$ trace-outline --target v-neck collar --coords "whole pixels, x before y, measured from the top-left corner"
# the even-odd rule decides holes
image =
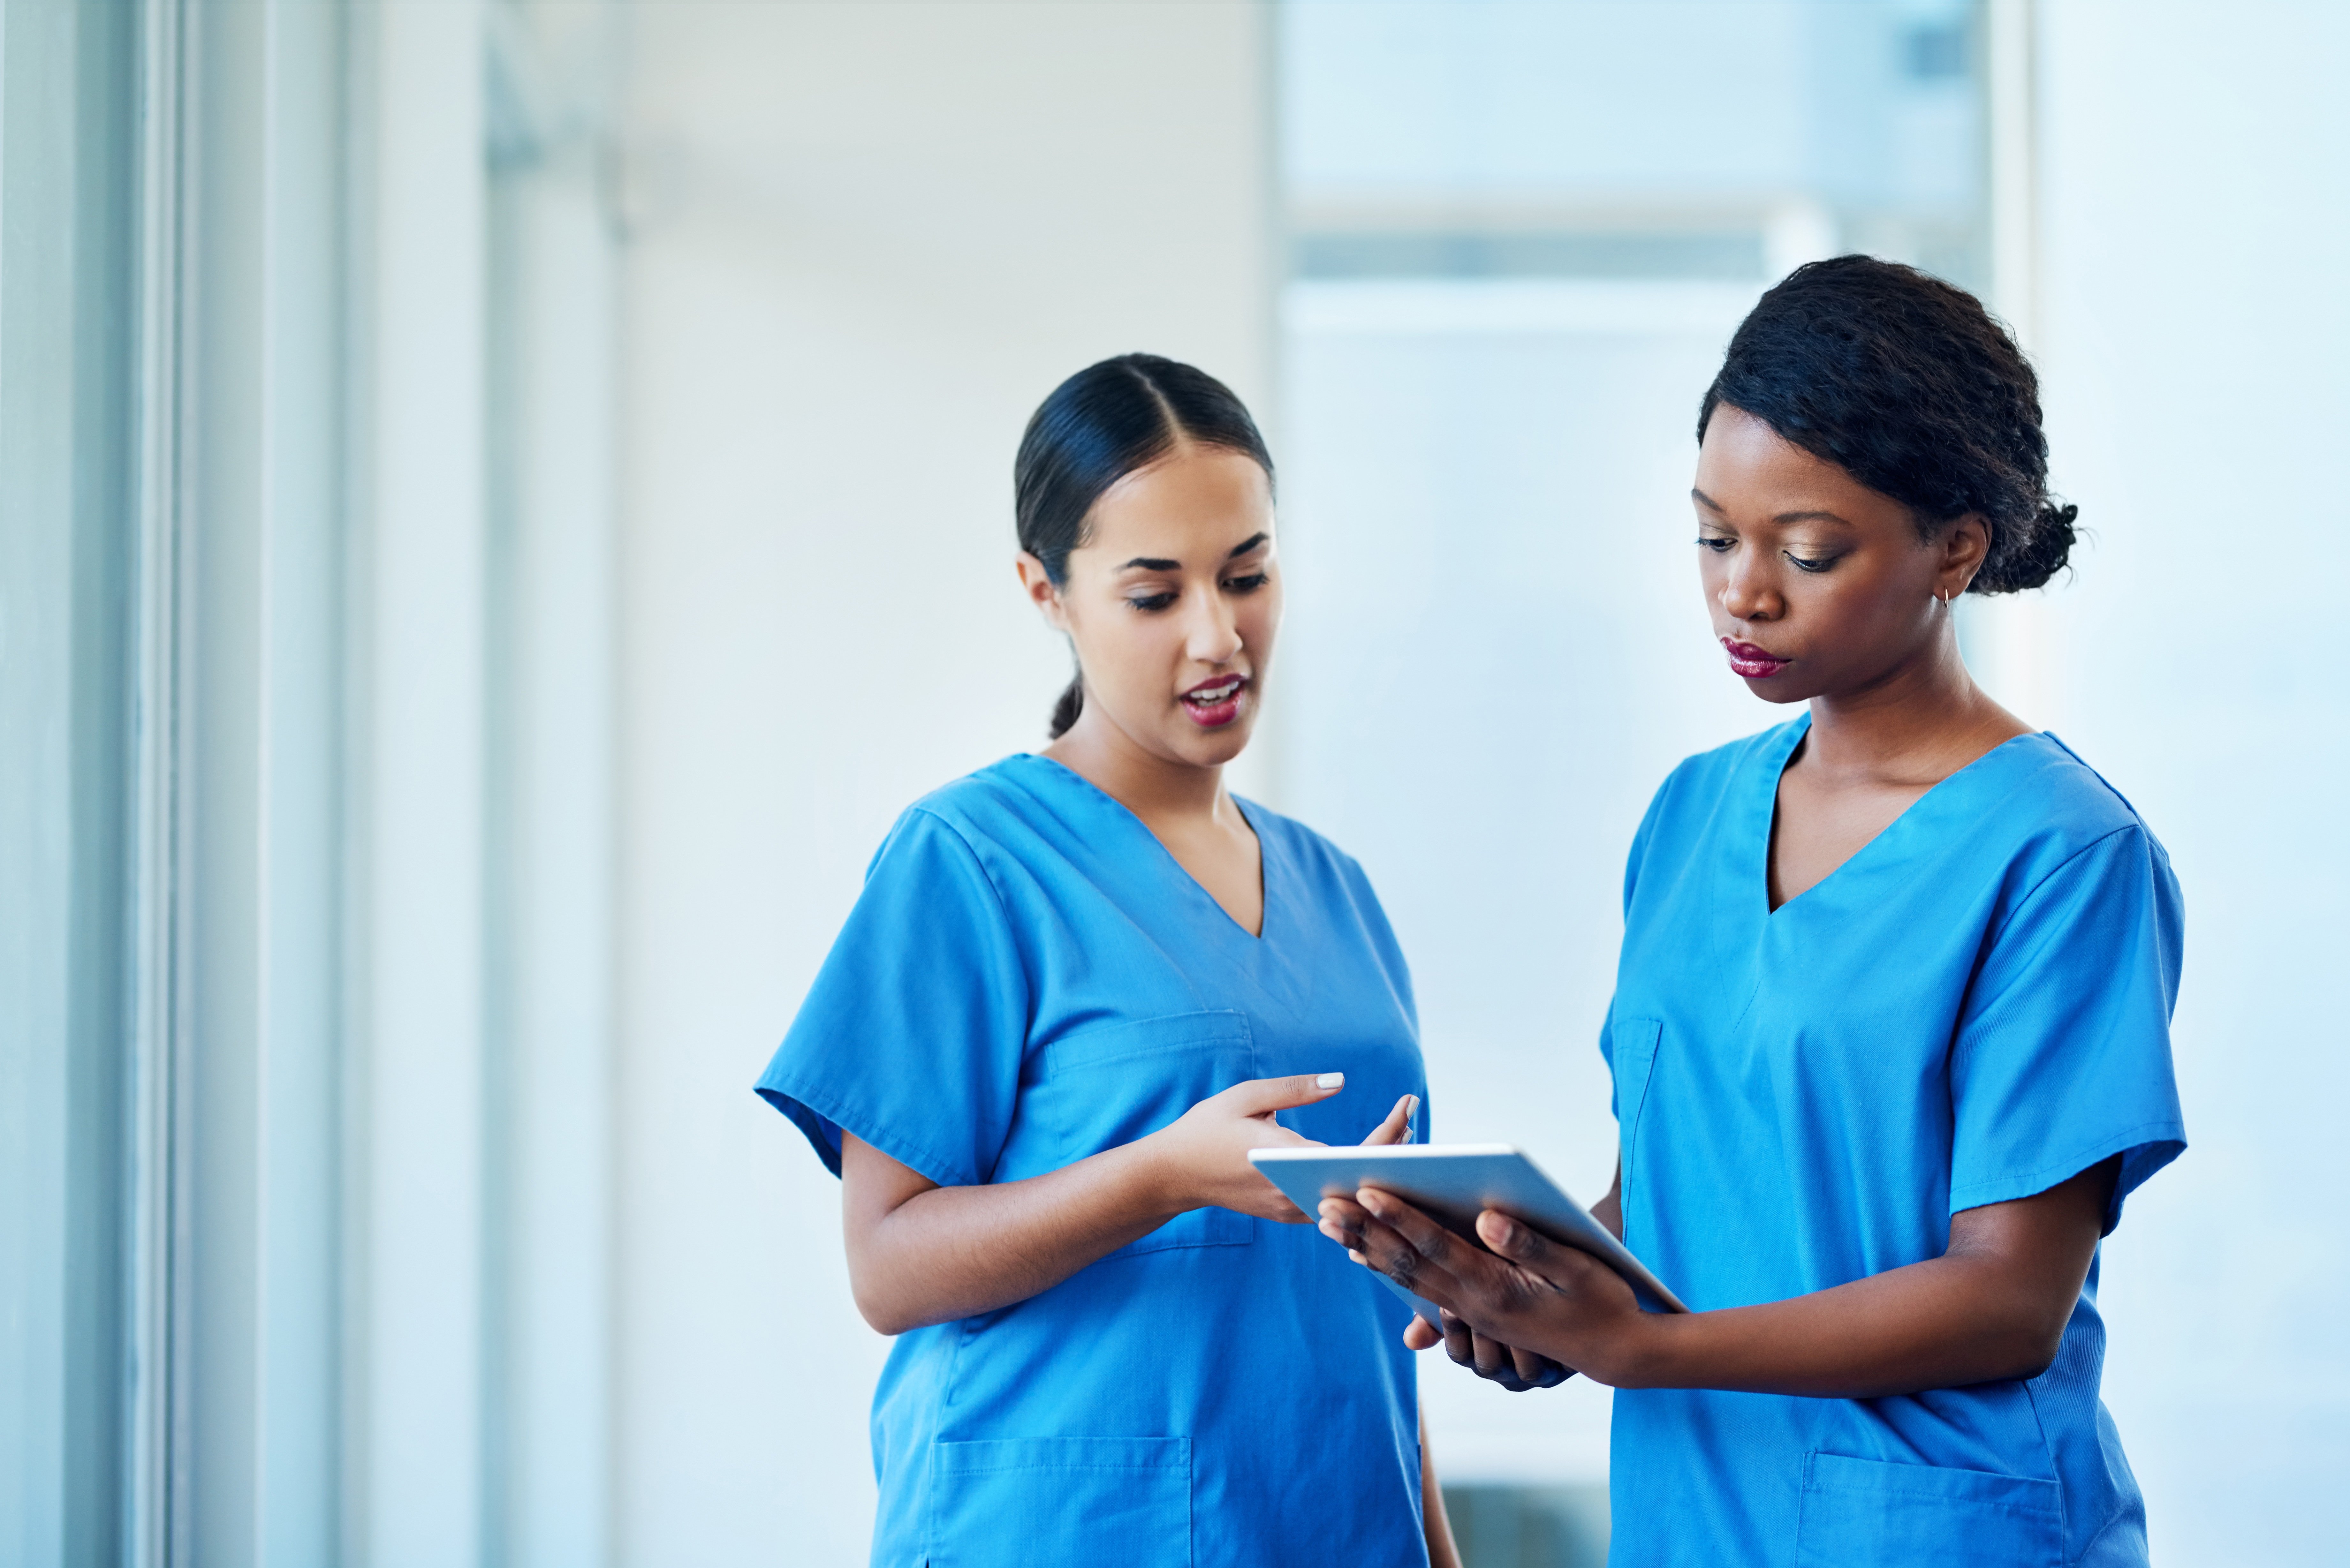
[[[2041,739],[2062,746],[2047,731],[2010,737],[1927,788],[1893,819],[1818,881],[1774,909],[1770,904],[1770,858],[1775,832],[1777,793],[1786,767],[1813,724],[1808,711],[1785,725],[1776,745],[1765,755],[1760,802],[1760,855],[1745,870],[1747,888],[1759,900],[1766,923],[1845,873],[1849,867],[1876,851],[1879,844],[1903,831],[1913,818],[1931,814],[1920,811],[1958,781],[1966,778],[2024,742]]]
[[[1251,933],[1181,863],[1138,815],[1076,770],[1042,753],[1021,753],[1023,759],[1043,764],[1124,818],[1163,862],[1163,869],[1206,904],[1219,924],[1252,948],[1262,948],[1273,935],[1274,908],[1274,849],[1249,804],[1237,794],[1230,795],[1256,841],[1259,851],[1260,880],[1260,928]]]

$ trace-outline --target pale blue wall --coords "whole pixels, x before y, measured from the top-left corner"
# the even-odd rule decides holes
[[[2064,0],[2045,13],[2043,344],[2058,478],[2096,535],[2059,605],[2055,724],[2130,795],[2168,846],[2188,896],[2188,946],[2175,1039],[2191,1147],[2145,1191],[2108,1248],[2105,1280],[2113,1336],[2107,1395],[2147,1492],[2156,1547],[2169,1564],[2337,1564],[2350,1538],[2350,1189],[2343,1118],[2350,1104],[2350,1032],[2340,1000],[2350,951],[2350,821],[2345,815],[2350,706],[2342,671],[2342,448],[2350,420],[2350,218],[2343,171],[2350,166],[2350,9],[2331,3],[2130,4]]]

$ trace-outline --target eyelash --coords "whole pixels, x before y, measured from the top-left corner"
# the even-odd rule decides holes
[[[1157,613],[1171,607],[1179,597],[1171,592],[1128,598],[1128,608],[1143,613]],[[1257,573],[1241,577],[1225,579],[1222,586],[1228,590],[1242,595],[1252,594],[1266,585],[1270,574]]]
[[[1814,558],[1801,557],[1790,553],[1783,553],[1787,560],[1800,571],[1807,575],[1817,575],[1830,570],[1841,557],[1837,556]],[[1701,536],[1695,542],[1702,548],[1708,549],[1718,555],[1726,553],[1734,542],[1730,538]]]

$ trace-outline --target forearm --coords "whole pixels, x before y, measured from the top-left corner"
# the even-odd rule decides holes
[[[2112,1157],[2035,1194],[1955,1213],[1943,1255],[1790,1300],[1690,1314],[1642,1313],[1627,1282],[1588,1253],[1551,1240],[1508,1215],[1489,1210],[1477,1219],[1478,1248],[1391,1194],[1370,1189],[1323,1204],[1323,1228],[1367,1265],[1444,1308],[1473,1332],[1463,1342],[1533,1354],[1614,1386],[1702,1388],[1832,1397],[1870,1397],[2037,1376],[2054,1361],[2080,1296],[2118,1179],[2119,1159]],[[1621,1222],[1614,1193],[1594,1210],[1614,1231]],[[1448,1351],[1463,1360],[1448,1325]]]
[[[943,1187],[844,1129],[841,1150],[844,1230],[852,1284],[860,1311],[875,1329],[890,1334],[1001,1308],[1035,1295],[1185,1211],[1216,1206],[1257,1219],[1296,1224],[1305,1218],[1249,1162],[1250,1150],[1308,1142],[1276,1120],[1278,1113],[1324,1101],[1344,1089],[1344,1075],[1333,1073],[1244,1081],[1195,1104],[1175,1121],[1128,1145],[1101,1152],[1043,1176],[996,1184]],[[1416,1096],[1406,1095],[1371,1133],[1370,1143],[1393,1143],[1406,1137]]]
[[[1096,1155],[1045,1175],[1003,1184],[931,1188],[907,1199],[853,1238],[850,1271],[859,1309],[874,1327],[889,1334],[990,1311],[1035,1296],[1173,1218],[1182,1208],[1168,1192],[1149,1138]]]
[[[2030,1296],[2015,1292],[1998,1268],[1973,1258],[1944,1256],[1804,1296],[1752,1306],[1690,1314],[1645,1314],[1626,1346],[1600,1376],[1617,1386],[1706,1388],[1832,1397],[1865,1398],[2038,1375],[2052,1360],[2062,1330]]]

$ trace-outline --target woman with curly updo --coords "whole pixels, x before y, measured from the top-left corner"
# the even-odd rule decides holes
[[[1693,1310],[1649,1315],[1617,1274],[1492,1211],[1480,1217],[1481,1251],[1380,1192],[1326,1203],[1323,1228],[1363,1260],[1445,1306],[1451,1356],[1510,1387],[1547,1386],[1576,1370],[1614,1386],[1613,1564],[2144,1564],[2143,1502],[2099,1393],[2105,1332],[2096,1300],[2098,1250],[2130,1192],[2185,1147],[2167,1033],[2181,966],[2181,898],[2163,849],[2126,800],[2061,742],[2002,708],[1970,680],[1952,621],[1960,596],[2038,588],[2067,562],[2075,509],[2051,503],[2035,377],[2007,334],[1969,294],[1907,267],[1855,255],[1803,267],[1766,295],[1739,331],[1700,410],[1694,502],[1700,582],[1729,668],[1764,701],[1806,707],[1793,722],[1681,763],[1658,792],[1630,850],[1618,983],[1602,1034],[1619,1124],[1618,1179],[1596,1212]]]

